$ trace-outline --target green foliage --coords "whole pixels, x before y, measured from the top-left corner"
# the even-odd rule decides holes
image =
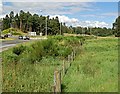
[[[61,56],[67,58],[67,56],[71,54],[72,50],[72,49],[68,47],[60,46],[58,52],[59,56]]]
[[[22,32],[27,33],[28,31],[32,32],[36,32],[38,35],[42,32],[44,36],[46,33],[46,23],[47,25],[47,34],[49,35],[53,35],[60,34],[60,25],[58,17],[56,15],[56,18],[50,19],[48,15],[46,19],[46,17],[41,15],[40,17],[38,14],[33,14],[32,16],[32,14],[28,12],[24,12],[22,9],[19,13],[19,14],[17,13],[14,17],[14,13],[12,10],[9,15],[5,15],[7,16],[3,19],[2,23],[3,21],[3,30],[13,27],[11,28],[17,28],[21,30]],[[63,33],[61,29],[61,34]],[[63,27],[62,25],[61,23],[61,27]]]
[[[120,16],[117,18],[116,18],[115,22],[113,24],[114,35],[117,37],[120,37]]]
[[[32,43],[29,45],[19,45],[15,47],[13,47],[12,52],[14,54],[18,56],[19,60],[24,62],[29,61],[29,63],[32,63],[39,62],[43,59],[42,58],[46,57],[46,58],[50,56],[54,58],[55,58],[59,57],[65,59],[63,58],[67,58],[67,56],[71,54],[74,48],[75,47],[81,44],[79,43],[83,41],[82,37],[73,37],[69,36],[71,37],[59,36],[53,36],[49,38],[47,39],[49,40],[36,41]]]
[[[3,63],[2,61],[3,67],[3,92],[34,92],[52,92],[51,85],[53,84],[53,80],[54,70],[57,68],[61,68],[61,67],[63,63],[63,59],[67,60],[64,58],[68,56],[67,55],[71,54],[72,50],[73,50],[74,46],[79,48],[78,45],[74,45],[73,47],[70,47],[74,44],[70,44],[74,42],[72,41],[78,42],[83,39],[80,38],[82,37],[73,37],[57,36],[53,36],[45,40],[35,41],[28,43],[23,44],[11,49],[3,52]],[[68,42],[70,43],[67,43]]]
[[[113,30],[105,28],[94,28],[92,32],[91,30],[91,34],[98,36],[104,37],[109,36],[113,34]]]
[[[64,91],[62,92],[117,92],[118,90],[118,39],[114,37],[110,37],[112,38],[101,38],[96,40],[94,39],[87,39],[84,45],[83,46],[82,53],[77,56],[75,60],[72,64],[63,80],[61,81],[63,82],[62,85],[64,86],[62,90]]]
[[[17,29],[13,28],[8,28],[10,29],[6,29],[2,31],[3,36],[5,34],[11,33],[13,35],[23,35],[25,34],[21,31]]]
[[[17,47],[14,47],[13,49],[13,53],[17,55],[19,55],[23,53],[25,51],[26,47],[26,46],[21,45]]]

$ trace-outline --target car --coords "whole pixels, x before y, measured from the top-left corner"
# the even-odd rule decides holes
[[[30,40],[30,37],[28,36],[23,36],[23,39],[26,40]]]
[[[5,39],[5,37],[4,36],[0,36],[0,39]]]
[[[19,39],[23,39],[23,36],[21,35],[17,38]]]
[[[7,38],[8,38],[8,34],[5,34],[4,37]]]
[[[8,37],[11,37],[13,35],[10,33],[8,33]]]

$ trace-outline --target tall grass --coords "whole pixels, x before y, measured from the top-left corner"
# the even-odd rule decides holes
[[[63,91],[66,92],[117,92],[118,90],[118,40],[115,38],[107,38],[105,39],[87,40],[83,46],[82,53],[83,54],[80,54],[72,64],[71,68],[68,70],[67,74],[64,79],[62,84],[63,86]]]
[[[3,52],[2,56],[3,60],[2,64],[3,66],[3,92],[51,92],[52,88],[51,87],[53,84],[53,76],[54,70],[62,65],[63,61],[63,59],[66,59],[66,56],[71,53],[75,45],[76,48],[80,43],[81,38],[69,37],[58,36],[54,36],[52,39],[51,36],[48,40],[38,41],[33,42],[28,44],[17,45],[16,47],[10,49],[10,50]],[[73,41],[74,39],[74,43]]]

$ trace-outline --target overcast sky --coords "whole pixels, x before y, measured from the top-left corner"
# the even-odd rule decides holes
[[[3,1],[0,5],[3,8],[0,8],[0,12],[2,12],[1,18],[2,17],[9,13],[13,10],[16,13],[18,13],[20,10],[29,11],[33,14],[34,13],[41,15],[50,15],[51,18],[57,16],[58,16],[60,21],[62,22],[66,22],[67,25],[78,26],[90,26],[103,27],[105,26],[109,28],[110,27],[112,27],[112,24],[115,20],[118,15],[118,4],[117,0],[115,0],[116,2],[108,2],[95,2],[95,0],[92,0],[93,2],[61,2],[63,1],[59,2],[43,2],[45,3],[38,1],[40,2],[36,2],[32,0],[30,1],[32,2],[28,2],[24,0],[24,2],[20,1],[22,2],[14,2],[17,0],[3,0]],[[84,1],[82,0],[77,0],[80,1]],[[91,1],[91,0],[87,0],[87,1]],[[66,1],[68,0],[63,0]]]

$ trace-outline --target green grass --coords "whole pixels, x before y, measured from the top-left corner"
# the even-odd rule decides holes
[[[50,92],[52,90],[51,87],[53,84],[53,75],[55,68],[59,66],[60,65],[56,65],[48,64],[50,65],[42,64],[31,64],[23,63],[19,63],[16,65],[12,63],[8,63],[10,64],[4,64],[3,67],[7,69],[3,69],[3,91],[6,92]],[[58,61],[55,62],[58,63]]]
[[[21,30],[14,28],[8,28],[10,29],[3,30],[1,34],[5,35],[6,34],[11,33],[13,35],[27,35],[27,34],[22,32]]]
[[[54,81],[53,82],[54,77],[54,73],[55,69],[62,69],[63,59],[65,60],[65,55],[71,53],[71,48],[68,46],[73,45],[73,40],[80,44],[78,39],[74,37],[66,37],[60,36],[56,36],[52,39],[51,39],[40,41],[33,41],[29,43],[20,44],[8,50],[3,52],[2,55],[3,63],[2,61],[3,77],[3,92],[51,92],[52,90],[51,86],[53,85]],[[56,51],[56,47],[59,55],[55,56],[53,55],[57,53]],[[66,44],[61,44],[62,41],[65,41]],[[30,61],[34,59],[34,62]],[[38,59],[41,58],[40,60]],[[25,46],[25,50],[24,48]],[[19,54],[17,54],[18,52]],[[42,56],[41,54],[42,52]],[[54,45],[55,44],[57,45]],[[35,48],[32,48],[33,47]],[[20,50],[20,53],[19,52]]]
[[[83,43],[82,51],[78,51],[76,56],[75,61],[73,61],[71,66],[68,70],[67,73],[62,80],[62,91],[69,92],[110,92],[117,91],[118,85],[118,81],[117,83],[118,78],[117,74],[118,70],[118,50],[117,39],[112,37],[110,38],[96,38],[98,39],[88,37],[84,45]],[[3,92],[51,92],[52,90],[51,86],[53,85],[54,81],[53,82],[54,76],[54,70],[57,68],[61,69],[62,63],[64,58],[60,56],[56,57],[52,57],[54,56],[47,54],[47,56],[43,56],[41,60],[33,63],[31,63],[30,59],[31,57],[30,52],[32,53],[32,56],[34,56],[34,52],[30,51],[32,49],[28,49],[28,53],[24,52],[18,56],[12,53],[13,49],[14,48],[10,48],[9,50],[3,52],[2,54],[3,60],[2,64],[3,68],[2,67],[3,79]],[[81,41],[83,40],[81,38],[57,36],[53,36],[49,38],[51,38],[55,39],[54,43],[56,43],[60,46],[67,47],[77,47],[78,43],[78,40]],[[38,49],[40,45],[35,44],[36,40],[27,44],[25,43],[22,45],[29,47],[34,43],[34,47],[37,47],[37,50],[32,50],[37,52],[35,54],[41,49]],[[63,49],[59,48],[60,53],[64,52],[65,49]],[[17,61],[15,57],[19,57]],[[17,46],[17,47],[21,45],[22,44],[18,45]],[[53,48],[55,47],[50,47]]]
[[[21,55],[23,57],[19,57],[20,59],[19,61],[15,62],[15,56],[17,56],[12,53],[13,48],[12,48],[8,50],[3,52],[2,54],[3,60],[2,64],[3,82],[3,92],[51,92],[52,90],[51,86],[53,85],[54,71],[55,69],[61,66],[62,62],[62,60],[51,57],[44,58],[39,62],[34,63],[34,64],[30,62]],[[33,43],[29,43],[27,44],[23,44],[29,46]],[[28,55],[24,56],[27,57],[27,56]]]
[[[118,39],[116,38],[102,38],[104,39],[87,40],[83,46],[82,50],[81,55],[78,56],[72,64],[72,65],[69,69],[62,83],[62,87],[64,92],[113,92],[118,91],[118,74],[117,76],[118,70]]]

